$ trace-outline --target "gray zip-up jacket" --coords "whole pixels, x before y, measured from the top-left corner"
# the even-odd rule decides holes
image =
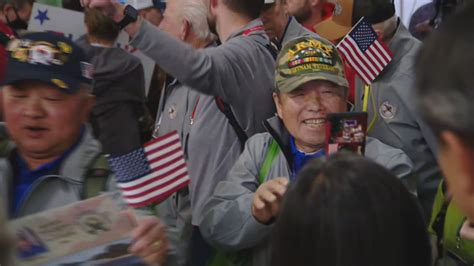
[[[432,206],[441,175],[436,159],[437,147],[437,142],[432,132],[421,118],[420,114],[416,108],[417,104],[417,97],[415,87],[415,65],[416,56],[422,44],[410,34],[401,22],[389,46],[394,55],[393,60],[373,83],[368,106],[368,121],[376,120],[373,129],[367,134],[393,147],[403,150],[414,163],[414,170],[418,176],[417,185],[417,195],[429,219]],[[356,103],[356,110],[362,111],[363,102],[364,86],[360,79],[356,79],[357,92]]]
[[[258,222],[251,213],[252,199],[255,192],[260,184],[258,180],[259,173],[265,159],[267,151],[272,139],[275,139],[280,147],[280,151],[273,163],[265,180],[269,180],[284,176],[289,177],[291,172],[292,155],[289,142],[290,136],[279,118],[275,117],[270,119],[265,123],[268,133],[258,134],[249,139],[242,154],[225,179],[218,184],[213,196],[206,206],[206,210],[200,228],[203,235],[211,244],[223,250],[244,251],[251,255],[251,265],[258,266],[270,265],[270,236],[272,225],[264,225]],[[412,162],[400,149],[395,149],[376,140],[372,139],[367,142],[366,149],[366,156],[383,165],[407,184],[411,184],[412,174]]]
[[[17,211],[12,218],[16,218],[59,207],[82,200],[81,196],[83,191],[84,180],[86,173],[94,159],[101,154],[101,148],[100,144],[92,135],[91,128],[87,127],[78,145],[61,164],[58,174],[44,176],[35,181],[31,188],[24,197]],[[6,210],[8,210],[11,203],[13,188],[13,169],[9,158],[9,151],[6,156],[0,158],[0,198]],[[108,189],[115,188],[113,178],[109,177]],[[10,152],[15,147],[12,143],[9,148]]]

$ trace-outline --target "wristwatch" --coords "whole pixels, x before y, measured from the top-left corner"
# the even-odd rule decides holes
[[[138,12],[133,6],[129,5],[127,5],[124,10],[124,18],[120,21],[117,24],[121,30],[131,23],[137,21],[139,13]]]

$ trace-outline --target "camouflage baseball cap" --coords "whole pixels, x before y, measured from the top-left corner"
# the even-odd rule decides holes
[[[306,36],[297,38],[287,43],[281,50],[277,58],[276,77],[276,92],[287,93],[312,80],[326,80],[348,89],[348,82],[345,76],[343,63],[334,45],[330,42],[324,39],[320,38]]]

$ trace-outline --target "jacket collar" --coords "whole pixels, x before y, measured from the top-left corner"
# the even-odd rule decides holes
[[[268,119],[263,123],[265,128],[269,134],[273,137],[278,144],[284,155],[289,165],[293,165],[293,155],[291,151],[290,140],[291,136],[285,127],[282,121],[279,117],[275,116]]]
[[[413,47],[415,45],[419,43],[417,39],[414,43],[414,38],[400,20],[398,18],[398,26],[396,31],[391,42],[390,41],[389,47],[393,54],[393,58],[389,65],[386,67],[377,79],[379,79],[387,73],[391,73],[393,68],[397,68],[400,62],[403,58]]]
[[[75,149],[65,158],[60,167],[59,171],[59,175],[74,182],[82,182],[86,171],[87,171],[93,159],[97,157],[101,152],[101,144],[93,136],[91,127],[86,124],[84,132]],[[13,173],[10,161],[8,159],[15,146],[12,142],[8,152],[5,156],[5,160],[0,160],[0,169],[4,169],[8,172],[8,176],[12,176]],[[0,179],[1,180],[9,179],[4,177]]]
[[[227,40],[237,37],[244,34],[245,31],[259,27],[263,27],[263,23],[262,22],[260,19],[256,19],[254,20],[253,20],[243,27],[230,35]],[[264,34],[266,36],[265,32],[263,29],[259,30],[261,29],[253,31],[249,34],[249,36],[257,34],[258,35],[260,35]]]

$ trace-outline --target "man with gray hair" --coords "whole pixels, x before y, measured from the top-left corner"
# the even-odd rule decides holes
[[[208,24],[211,30],[217,32],[222,45],[205,49],[196,49],[188,44],[183,43],[139,18],[130,6],[124,7],[115,1],[107,0],[82,0],[84,6],[101,9],[122,25],[132,38],[131,44],[150,57],[167,72],[183,84],[191,87],[197,91],[214,96],[219,109],[226,115],[204,120],[202,125],[209,133],[205,140],[193,139],[193,132],[198,131],[197,120],[202,118],[197,111],[192,121],[194,126],[191,130],[187,149],[190,157],[194,153],[207,160],[196,168],[190,167],[190,172],[207,174],[196,179],[192,175],[189,195],[192,208],[193,239],[196,239],[196,247],[200,247],[203,242],[199,228],[205,203],[212,194],[217,182],[225,177],[225,173],[237,159],[245,141],[248,137],[264,130],[262,122],[275,113],[275,107],[271,97],[274,84],[274,67],[275,63],[270,46],[270,42],[258,17],[264,5],[264,0],[206,0]],[[212,128],[209,123],[226,123],[222,128]],[[170,118],[177,115],[176,109],[166,110]],[[200,265],[201,261],[193,260],[193,265]],[[184,36],[182,30],[177,32],[180,36]],[[212,145],[213,149],[205,148]],[[220,129],[226,130],[220,133]],[[199,102],[198,107],[203,103]]]
[[[221,115],[217,109],[212,96],[204,95],[194,91],[174,78],[169,77],[173,79],[161,92],[153,137],[157,137],[174,130],[178,131],[186,151],[191,178],[195,183],[213,173],[206,173],[204,168],[200,172],[199,165],[206,164],[202,161],[208,159],[195,152],[194,145],[199,145],[200,152],[208,152],[213,155],[217,155],[213,145],[200,146],[201,140],[205,142],[211,141],[212,132],[206,132],[223,126],[226,123],[215,123],[211,120],[206,122],[208,127],[200,126],[203,120],[209,120],[209,116]],[[206,20],[207,9],[201,0],[169,0],[159,29],[197,49],[205,48],[213,44],[215,37],[210,31]],[[191,217],[191,207],[192,203],[189,196],[189,188],[187,187],[174,194],[158,206],[158,212],[167,226],[168,234],[171,243],[169,251],[168,264],[175,265],[185,265],[189,261],[187,257],[189,245],[192,230]],[[191,123],[194,117],[198,118],[195,123]],[[216,132],[225,132],[225,128]],[[193,127],[193,135],[189,134]]]

